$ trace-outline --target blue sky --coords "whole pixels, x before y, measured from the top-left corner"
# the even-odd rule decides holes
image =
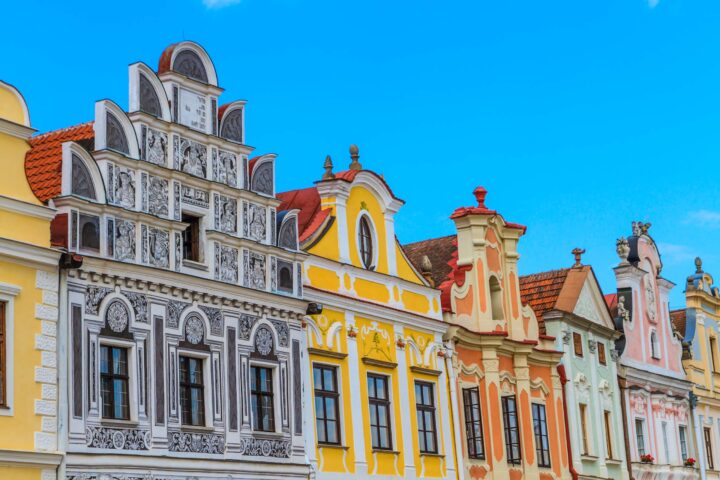
[[[348,145],[358,143],[364,167],[383,174],[398,196],[408,201],[396,219],[398,235],[403,243],[453,232],[448,216],[457,206],[473,204],[472,189],[479,184],[489,189],[487,204],[510,220],[529,226],[520,244],[522,274],[572,265],[571,248],[585,247],[584,261],[593,265],[606,293],[614,290],[615,238],[629,234],[631,220],[652,221],[651,233],[661,246],[666,277],[678,284],[671,297],[673,307],[682,306],[685,277],[694,271],[693,256],[703,256],[706,271],[720,275],[720,197],[719,193],[720,127],[720,1],[706,0],[407,1],[193,0],[146,2],[11,2],[0,36],[4,48],[0,77],[21,89],[30,105],[34,127],[44,131],[92,119],[95,100],[110,98],[127,107],[127,65],[140,59],[154,67],[165,45],[184,39],[200,42],[214,59],[225,100],[247,99],[247,141],[261,152],[277,152],[279,189],[303,188],[321,176],[324,156],[331,153],[337,168],[349,164]]]

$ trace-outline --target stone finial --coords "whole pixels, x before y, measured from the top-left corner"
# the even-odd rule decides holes
[[[630,251],[629,242],[624,236],[616,240],[616,250],[619,257],[621,261],[619,265],[625,265],[629,264],[628,259],[627,261]]]
[[[632,224],[632,228],[633,236],[647,235],[648,231],[652,224],[650,222],[644,223],[640,221],[634,222]]]
[[[484,187],[480,186],[479,186],[474,189],[473,193],[478,203],[478,207],[481,208],[486,208],[485,203],[485,199],[487,195],[487,191]]]
[[[349,151],[351,158],[351,162],[349,168],[351,170],[362,170],[362,166],[359,162],[359,149],[357,145],[353,144],[349,147]]]
[[[328,180],[336,178],[332,170],[333,169],[333,165],[332,160],[330,155],[327,155],[323,166],[325,170],[325,172],[322,177],[322,180]]]
[[[652,224],[649,222],[645,223],[640,223],[640,228],[641,232],[643,235],[647,235],[648,233],[648,231]]]
[[[582,249],[578,247],[577,247],[570,252],[574,255],[575,261],[575,265],[574,263],[573,268],[579,268],[583,266],[581,262],[581,259],[582,255],[587,251],[584,249]]]
[[[703,273],[702,266],[702,260],[700,257],[696,257],[694,261],[696,268],[696,273],[698,274]]]
[[[434,281],[432,278],[432,263],[427,255],[423,255],[420,266],[421,274],[428,282],[432,286],[434,287]]]

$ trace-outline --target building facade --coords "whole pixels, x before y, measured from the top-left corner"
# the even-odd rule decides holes
[[[619,336],[592,267],[580,264],[580,251],[576,251],[578,256],[576,266],[520,277],[520,285],[523,302],[532,307],[541,323],[541,332],[555,338],[555,349],[563,352],[561,363],[566,379],[564,386],[568,425],[575,427],[568,429],[571,451],[572,469],[579,479],[629,479],[626,459],[621,397],[617,379],[618,359],[613,342]]]
[[[638,479],[696,478],[696,469],[684,466],[684,458],[691,456],[693,432],[690,398],[691,384],[687,380],[682,363],[682,340],[673,329],[670,318],[668,295],[674,284],[661,276],[662,263],[656,243],[648,233],[650,225],[633,221],[631,237],[619,239],[616,246],[620,262],[614,269],[617,283],[617,293],[607,299],[616,319],[616,327],[624,336],[616,342],[620,358],[619,380],[623,395],[629,454],[633,477]]]
[[[359,478],[456,478],[455,437],[453,426],[454,391],[447,388],[454,379],[443,337],[448,327],[443,323],[439,295],[407,260],[394,232],[395,216],[404,202],[395,196],[381,176],[360,166],[358,148],[352,145],[350,170],[334,173],[328,156],[325,175],[314,187],[279,194],[284,201],[280,208],[298,215],[301,246],[309,255],[304,264],[305,299],[323,305],[323,311],[306,318],[308,359],[305,364],[306,380],[305,402],[311,423],[306,427],[308,458],[318,479]]]
[[[468,479],[570,478],[569,462],[561,377],[557,369],[562,353],[556,349],[554,338],[541,333],[536,315],[530,307],[522,303],[517,268],[517,243],[526,230],[524,226],[505,221],[501,215],[485,206],[486,191],[480,186],[474,191],[478,206],[458,208],[452,215],[457,234],[407,245],[406,251],[418,269],[440,288],[444,320],[450,325],[446,338],[452,350],[457,377],[454,387],[457,393],[458,426],[464,433],[457,444],[463,458],[462,477]]]
[[[0,180],[0,433],[0,478],[23,480],[54,480],[62,456],[58,453],[57,430],[57,369],[58,267],[60,253],[50,249],[50,223],[55,212],[36,199],[27,183],[23,166],[26,152],[30,149],[28,140],[33,133],[27,106],[23,97],[13,86],[0,81],[0,148],[3,170]]]
[[[695,432],[694,444],[698,447],[695,452],[688,450],[687,455],[696,459],[702,479],[720,479],[720,401],[720,352],[718,348],[720,336],[720,294],[711,275],[703,271],[702,261],[697,257],[695,273],[689,276],[685,285],[686,309],[670,312],[674,327],[683,338],[683,364],[689,379],[693,386],[692,391],[694,402],[693,415],[692,419]]]
[[[278,211],[279,201],[275,196],[275,155],[248,158],[253,149],[244,143],[244,101],[219,105],[221,92],[213,64],[203,48],[190,41],[169,46],[162,54],[157,71],[140,62],[129,66],[129,112],[108,99],[95,103],[95,121],[34,137],[24,164],[34,196],[58,210],[52,222],[52,245],[73,255],[62,271],[59,377],[60,447],[66,454],[60,477],[74,480],[123,479],[306,478],[309,471],[305,458],[301,396],[302,321],[307,305],[302,299],[301,268],[305,255],[298,250],[296,214]]]

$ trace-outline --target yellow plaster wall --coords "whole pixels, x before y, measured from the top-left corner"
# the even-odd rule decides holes
[[[7,197],[11,197],[20,200],[37,205],[41,204],[34,195],[28,183],[25,175],[24,164],[25,154],[29,149],[29,145],[25,140],[2,133],[0,133],[0,152],[2,152],[2,175],[0,175],[0,194]],[[0,99],[0,105],[2,105],[2,99]]]
[[[24,125],[26,124],[24,109],[24,100],[20,99],[15,92],[0,82],[0,118],[2,118],[17,124]]]
[[[40,246],[50,247],[50,225],[48,221],[40,218],[27,216],[27,215],[0,209],[0,237],[11,239]]]
[[[330,227],[317,242],[311,248],[307,249],[307,252],[318,256],[336,261],[340,260],[339,241],[338,228],[337,221],[334,221]],[[330,215],[335,216],[335,207],[328,204],[330,201],[334,201],[334,197],[330,197],[324,200],[322,206],[323,209],[330,208]]]
[[[34,347],[35,335],[41,333],[41,322],[35,319],[35,305],[42,303],[42,292],[36,288],[36,269],[0,260],[0,282],[21,287],[21,293],[14,298],[13,343],[13,379],[14,391],[12,399],[14,412],[13,416],[0,416],[0,449],[21,450],[34,450],[34,432],[41,430],[41,418],[34,413],[34,400],[41,397],[41,385],[34,380],[34,367],[41,365],[41,353]],[[12,435],[2,433],[12,432]]]
[[[357,238],[357,229],[358,217],[362,214],[366,214],[371,218],[374,225],[375,233],[375,247],[378,251],[377,262],[375,266],[375,271],[388,274],[388,258],[386,248],[386,235],[384,215],[379,202],[371,192],[365,188],[356,186],[351,188],[346,207],[349,250],[350,256],[351,264],[360,268],[364,268],[360,259]]]
[[[42,469],[34,467],[18,467],[0,466],[0,479],[7,480],[40,480],[42,477]],[[51,467],[50,469],[55,470]]]
[[[395,246],[396,252],[397,273],[398,277],[410,282],[422,285],[424,284],[422,279],[418,277],[418,276],[407,260],[406,260],[399,244],[396,242]]]
[[[340,287],[340,278],[336,272],[316,266],[311,266],[307,268],[305,277],[311,286],[324,290],[337,292]]]
[[[354,281],[354,289],[358,296],[364,298],[372,300],[377,302],[386,303],[390,301],[390,292],[387,286],[383,284],[359,278]]]
[[[430,301],[428,297],[424,295],[418,294],[404,289],[401,296],[402,302],[406,309],[422,314],[427,314],[430,309]]]

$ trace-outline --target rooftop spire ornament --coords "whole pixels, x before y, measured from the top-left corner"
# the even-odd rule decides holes
[[[335,176],[332,170],[333,169],[333,165],[332,160],[330,155],[327,155],[323,166],[325,170],[325,172],[322,177],[322,180],[330,180],[335,178]]]
[[[700,257],[696,257],[694,261],[696,268],[696,273],[698,274],[703,273],[702,266],[702,260]]]
[[[583,266],[581,262],[581,259],[582,255],[587,251],[584,249],[582,249],[578,247],[577,247],[570,252],[574,255],[575,261],[575,265],[574,263],[573,268],[580,268]]]
[[[431,287],[435,287],[434,282],[432,278],[432,263],[427,255],[423,255],[420,266],[422,276],[427,280]]]
[[[616,250],[618,255],[621,260],[620,264],[625,265],[629,264],[628,257],[630,252],[629,241],[624,237],[622,237],[616,240]]]
[[[359,162],[359,150],[358,145],[352,144],[349,148],[351,158],[351,162],[349,168],[351,170],[362,170],[362,166]]]

